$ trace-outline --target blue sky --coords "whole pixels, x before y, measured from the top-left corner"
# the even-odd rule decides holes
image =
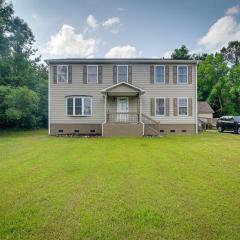
[[[189,49],[194,52],[213,52],[218,50],[230,40],[240,40],[240,0],[204,0],[200,1],[196,0],[148,0],[142,1],[138,0],[80,0],[76,1],[72,0],[12,0],[16,14],[25,20],[31,28],[36,38],[36,46],[44,58],[77,57],[168,57],[171,51],[182,44],[186,44]]]

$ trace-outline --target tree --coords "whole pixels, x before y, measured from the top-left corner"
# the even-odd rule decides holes
[[[191,55],[190,56],[188,48],[184,45],[182,45],[179,49],[175,49],[171,56],[172,59],[181,60],[183,60],[190,59]]]
[[[240,42],[238,41],[230,41],[227,47],[223,47],[221,50],[222,55],[223,54],[225,61],[229,63],[234,65],[238,65],[240,62]]]
[[[12,88],[11,90],[6,97],[4,101],[7,107],[6,113],[7,119],[9,124],[13,123],[16,124],[17,127],[32,128],[36,127],[36,115],[38,104],[39,99],[37,93],[31,90],[26,87],[20,87],[16,88]]]
[[[31,30],[25,22],[18,17],[14,16],[14,12],[12,4],[7,3],[3,0],[0,0],[0,83],[0,125],[3,127],[7,127],[11,126],[29,128],[40,126],[47,126],[47,122],[48,106],[47,102],[48,96],[47,71],[45,66],[40,63],[40,58],[34,58],[35,51],[33,48],[34,36]]]
[[[226,77],[229,71],[228,67],[224,60],[223,54],[216,53],[215,55],[212,54],[207,56],[205,60],[200,63],[198,69],[198,99],[204,101],[208,100],[211,105],[215,111],[217,116],[219,116],[223,113],[226,100],[226,91],[225,87],[226,81]]]

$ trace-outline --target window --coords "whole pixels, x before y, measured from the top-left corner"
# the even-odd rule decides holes
[[[118,83],[123,82],[128,82],[128,66],[126,65],[121,65],[117,66],[117,81]]]
[[[188,80],[188,70],[187,66],[178,66],[178,83],[181,84],[187,84]]]
[[[67,101],[67,115],[73,115],[73,98],[68,98]]]
[[[60,83],[67,83],[68,81],[68,66],[66,65],[58,65],[57,68],[57,82]]]
[[[157,83],[164,84],[165,82],[165,66],[161,65],[156,65],[155,68],[155,83]]]
[[[91,116],[92,114],[92,98],[90,97],[68,97],[67,100],[67,115],[72,116]]]
[[[186,98],[179,98],[178,101],[179,111],[179,115],[183,116],[187,116],[188,114],[188,99]]]
[[[165,115],[165,99],[163,98],[156,98],[156,115],[159,116]]]
[[[88,83],[98,83],[98,66],[96,65],[89,65],[87,68],[87,79]]]

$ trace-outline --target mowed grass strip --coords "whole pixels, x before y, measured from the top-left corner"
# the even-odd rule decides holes
[[[39,131],[0,132],[0,239],[107,239],[239,239],[240,229],[240,136],[232,134],[204,133],[197,136],[168,136],[161,138],[66,138],[49,137],[44,129]]]

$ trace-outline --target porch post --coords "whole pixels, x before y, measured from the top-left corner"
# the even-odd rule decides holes
[[[107,92],[105,95],[105,124],[107,121]]]
[[[141,104],[141,102],[142,98],[140,92],[139,95],[139,102],[138,100],[139,104],[139,121],[142,122],[142,113],[141,115],[142,110],[141,107],[142,109]]]

